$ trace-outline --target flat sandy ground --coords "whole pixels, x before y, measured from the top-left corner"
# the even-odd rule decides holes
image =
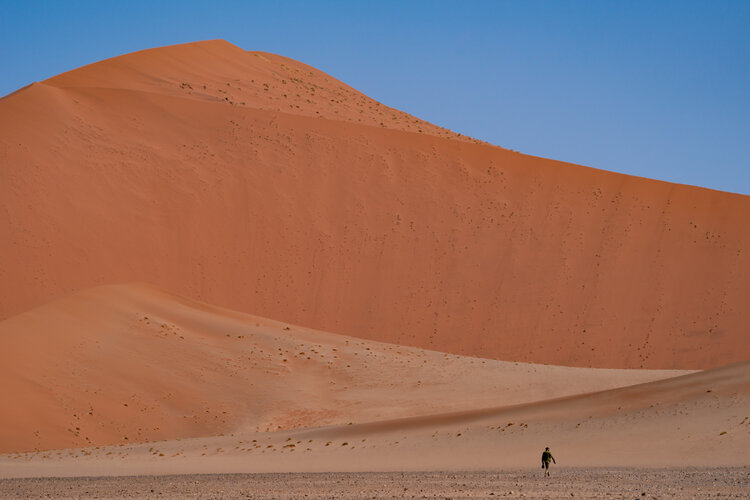
[[[694,468],[672,469],[606,468],[562,468],[553,468],[553,475],[546,479],[539,470],[468,472],[308,473],[192,475],[70,478],[10,479],[0,480],[0,497],[5,498],[313,498],[494,498],[500,497],[621,499],[688,498],[750,498],[750,468]]]

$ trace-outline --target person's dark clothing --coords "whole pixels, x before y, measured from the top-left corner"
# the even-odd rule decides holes
[[[551,453],[547,450],[545,450],[542,455],[542,468],[543,468],[547,470],[549,469],[550,461],[556,463],[555,459],[554,458]]]

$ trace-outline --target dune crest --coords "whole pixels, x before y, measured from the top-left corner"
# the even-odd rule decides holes
[[[104,88],[139,91],[299,115],[358,123],[385,128],[446,137],[477,143],[482,142],[458,134],[379,103],[336,79],[310,66],[279,55],[255,51],[248,52],[224,40],[210,40],[145,50],[101,61],[48,79],[45,84],[65,89]]]

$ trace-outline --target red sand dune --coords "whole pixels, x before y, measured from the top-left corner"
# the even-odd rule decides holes
[[[746,451],[750,440],[750,366],[747,362],[624,388],[533,403],[348,425],[270,433],[242,433],[224,436],[82,450],[0,456],[0,477],[252,472],[446,470],[494,470],[499,467],[528,468],[537,463],[543,446],[551,446],[560,467],[582,466],[739,467],[747,463]],[[596,376],[595,369],[578,369]]]
[[[3,410],[0,414],[0,453],[153,441],[253,431],[263,431],[366,422],[523,403],[633,384],[678,375],[684,372],[636,370],[599,370],[520,364],[463,357],[318,332],[202,304],[143,285],[119,285],[86,290],[0,322],[0,378],[3,382]]]
[[[750,440],[750,342],[743,331],[748,323],[750,197],[636,178],[518,154],[458,135],[382,105],[313,68],[276,55],[247,52],[220,40],[142,51],[74,70],[0,99],[0,323],[0,372],[4,396],[0,427],[0,476],[211,472],[492,468],[537,462],[539,449],[551,444],[566,465],[674,465],[736,465]],[[740,362],[699,372],[599,369],[527,364],[518,361],[615,368],[707,368]],[[151,282],[180,296],[149,285],[110,285],[136,281]],[[11,452],[86,447],[19,455]]]
[[[750,197],[626,176],[529,156],[472,141],[381,105],[317,70],[280,56],[246,52],[224,41],[209,41],[138,52],[87,66],[30,86],[0,100],[0,281],[0,316],[6,318],[71,292],[99,284],[145,281],[186,296],[230,308],[337,333],[454,353],[509,360],[596,367],[707,368],[750,358],[750,339],[745,333],[750,317]]]

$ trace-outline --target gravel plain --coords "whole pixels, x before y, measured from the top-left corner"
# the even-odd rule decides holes
[[[636,469],[632,468],[556,468],[551,477],[545,478],[540,470],[441,472],[326,473],[231,474],[204,475],[6,479],[0,481],[0,498],[84,498],[113,499],[136,498],[182,499],[263,498],[285,499],[336,498],[368,499],[397,498],[533,498],[618,499],[705,498],[750,498],[750,468],[734,468]]]

